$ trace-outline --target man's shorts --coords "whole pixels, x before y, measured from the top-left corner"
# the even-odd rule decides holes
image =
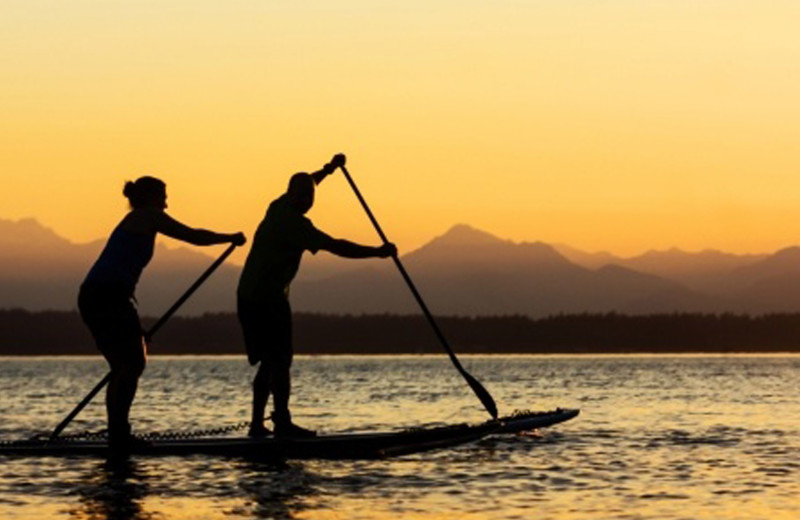
[[[276,366],[291,366],[293,354],[292,343],[292,326],[290,305],[286,297],[282,295],[278,295],[257,301],[246,300],[239,297],[237,304],[237,312],[242,330],[249,363],[253,365],[261,362]]]
[[[130,292],[124,288],[111,285],[95,284],[83,284],[80,289],[78,300],[79,311],[83,320],[91,332],[98,348],[109,363],[112,370],[135,368],[139,371],[143,370],[146,360],[146,348],[144,344],[142,330],[138,314],[131,299]]]

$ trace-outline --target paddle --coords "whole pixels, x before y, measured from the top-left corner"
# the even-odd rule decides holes
[[[422,298],[402,264],[398,256],[394,254],[392,258],[394,262],[434,331],[440,342],[448,354],[453,364],[469,385],[493,419],[497,419],[498,415],[497,407],[493,398],[480,382],[467,372],[462,366],[431,314]],[[387,238],[345,166],[341,165],[341,169],[376,230],[384,244],[389,242]]]
[[[166,312],[149,330],[144,333],[145,342],[149,342],[157,330],[161,328],[178,309],[226,259],[234,250],[238,246],[231,244],[209,267]],[[76,407],[54,430],[48,439],[51,441],[55,440],[66,427],[95,396],[110,380],[111,376],[110,371],[86,396]]]

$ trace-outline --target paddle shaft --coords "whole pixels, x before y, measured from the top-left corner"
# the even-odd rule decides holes
[[[235,249],[237,245],[231,244],[209,267],[161,317],[159,320],[144,333],[144,338],[146,342],[150,340],[157,330],[159,330],[182,305],[228,257]],[[50,440],[56,439],[65,428],[100,391],[111,380],[111,371],[105,375],[105,376],[86,396],[76,407],[54,430],[50,436]]]
[[[464,369],[439,327],[409,275],[397,255],[393,255],[392,259],[427,319],[437,337],[447,353],[451,361],[459,373],[463,376],[491,416],[496,419],[498,415],[497,408],[494,400],[482,384]],[[381,239],[385,243],[390,243],[345,166],[341,166],[342,171]]]

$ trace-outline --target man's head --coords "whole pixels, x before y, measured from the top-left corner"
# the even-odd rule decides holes
[[[292,176],[290,180],[287,192],[291,204],[299,211],[304,214],[313,206],[315,190],[315,183],[313,178],[309,173],[301,172]]]

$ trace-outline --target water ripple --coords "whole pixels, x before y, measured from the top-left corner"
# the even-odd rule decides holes
[[[569,519],[733,519],[794,518],[798,509],[800,428],[795,386],[800,372],[798,357],[715,357],[679,356],[551,357],[493,356],[465,358],[465,366],[491,390],[504,413],[527,408],[583,407],[582,415],[575,421],[528,436],[491,437],[470,445],[386,461],[314,461],[277,465],[202,457],[137,458],[122,467],[91,459],[6,459],[0,466],[0,519],[174,519],[205,518],[384,519]],[[392,357],[297,358],[293,410],[299,423],[328,432],[395,430],[411,426],[484,421],[487,415],[445,357]],[[152,358],[131,416],[137,431],[213,428],[248,420],[251,369],[242,358]],[[11,439],[49,431],[106,370],[100,359],[13,359],[0,363],[0,438]],[[70,431],[104,428],[104,410],[100,399],[85,409]]]

